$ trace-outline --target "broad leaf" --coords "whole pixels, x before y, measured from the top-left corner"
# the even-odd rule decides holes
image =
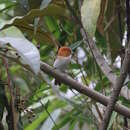
[[[37,75],[40,70],[40,55],[38,49],[28,40],[24,38],[8,37],[3,37],[1,38],[0,39],[0,45],[2,46],[8,43],[14,48],[16,49],[18,53],[21,57],[24,62],[24,64],[28,64],[35,73],[36,73]]]
[[[50,117],[48,117],[48,118],[45,122],[41,127],[40,130],[52,130],[52,129],[55,125],[53,121],[52,121]],[[55,110],[52,114],[51,112],[51,116],[55,122],[57,120],[61,112],[61,109],[59,109]]]
[[[24,129],[27,130],[36,130],[37,127],[48,117],[49,117],[48,113],[45,111],[43,111],[37,118],[36,120],[35,120]],[[65,103],[60,101],[56,101],[58,100],[55,101],[50,104],[52,105],[49,105],[48,109],[47,109],[50,113],[54,111],[55,109],[64,107],[65,105]]]
[[[81,8],[81,16],[83,25],[86,30],[90,36],[94,36],[96,29],[97,20],[100,12],[100,6],[101,0],[84,0],[83,3],[82,7]]]
[[[56,5],[50,5],[46,8],[41,10],[42,9],[32,9],[27,15],[23,16],[17,16],[15,17],[9,21],[0,26],[0,29],[2,29],[12,25],[14,25],[14,23],[20,23],[18,24],[23,23],[32,22],[32,20],[36,17],[50,16],[61,17],[59,16],[64,17],[69,17],[67,16],[68,14],[68,13],[66,9]]]

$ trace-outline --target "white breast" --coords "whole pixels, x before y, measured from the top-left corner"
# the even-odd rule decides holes
[[[67,57],[58,56],[55,61],[53,67],[54,65],[54,68],[62,70],[65,70],[68,64],[70,63],[71,59],[71,55]]]

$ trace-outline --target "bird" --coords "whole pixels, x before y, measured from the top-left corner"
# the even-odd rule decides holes
[[[62,72],[66,72],[64,71],[68,68],[67,67],[71,61],[72,56],[72,52],[71,48],[66,46],[63,46],[59,48],[56,58],[53,65],[54,68],[60,70]],[[55,84],[58,85],[56,84],[60,84],[59,81],[55,80]]]

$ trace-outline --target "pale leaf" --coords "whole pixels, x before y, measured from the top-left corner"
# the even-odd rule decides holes
[[[40,55],[38,49],[28,40],[24,38],[8,37],[1,37],[0,40],[0,46],[4,45],[8,43],[14,48],[15,48],[17,52],[21,57],[25,64],[28,64],[35,73],[36,75],[40,70]]]
[[[100,14],[100,6],[101,0],[84,0],[83,3],[83,4],[81,8],[81,19],[84,27],[86,31],[86,33],[87,31],[89,35],[93,37],[95,33],[96,29],[96,26],[99,14]]]

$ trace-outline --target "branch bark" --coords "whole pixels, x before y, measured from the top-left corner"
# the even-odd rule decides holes
[[[107,106],[108,102],[109,102],[109,98],[108,98],[105,96],[99,93],[94,90],[93,90],[86,86],[79,83],[75,80],[68,76],[62,73],[57,70],[56,70],[45,63],[41,62],[41,70],[47,74],[48,74],[54,77],[54,78],[59,79],[57,80],[67,85],[73,89],[77,90],[78,92],[83,94],[97,101],[106,106]],[[130,118],[130,109],[129,109],[126,107],[117,103],[114,108],[115,111],[129,118]]]
[[[118,97],[120,93],[122,87],[127,75],[129,69],[130,61],[130,43],[127,51],[126,49],[126,51],[125,56],[122,67],[119,78],[118,78],[114,87],[112,88],[114,88],[111,95],[108,105],[106,109],[104,117],[100,127],[100,130],[106,130],[109,123],[110,118],[112,114],[112,112],[114,108],[114,106],[116,102],[118,99]]]
[[[66,75],[56,70],[45,63],[43,62],[41,62],[41,71],[42,71],[54,77],[55,78],[56,78],[63,83],[69,85],[69,87],[70,87],[78,91],[78,92],[83,94],[93,99],[106,106],[107,106],[108,102],[109,102],[109,98],[108,98],[105,96],[99,93],[94,90],[93,90],[86,86],[79,83],[70,77],[69,77]],[[130,118],[130,109],[129,109],[126,107],[118,103],[117,103],[114,108],[115,111],[124,116]],[[32,72],[32,70],[27,66],[26,66],[19,61],[18,59],[8,56],[7,56],[4,54],[0,53],[0,55],[1,55],[9,59],[10,60],[19,64],[26,69]],[[39,76],[40,78],[40,75]]]
[[[110,118],[112,114],[112,112],[113,110],[119,95],[124,82],[129,71],[130,61],[130,22],[129,24],[130,20],[129,14],[130,10],[130,0],[126,0],[126,14],[127,22],[126,20],[127,30],[127,35],[128,49],[126,48],[125,52],[125,56],[121,70],[119,78],[117,80],[111,95],[108,105],[106,109],[106,111],[102,122],[100,128],[100,130],[106,130],[109,123]]]
[[[113,72],[112,70],[107,63],[101,54],[96,45],[94,41],[90,38],[88,38],[87,34],[84,29],[84,28],[81,29],[81,33],[82,35],[85,40],[86,41],[84,41],[87,46],[88,44],[87,39],[89,42],[89,44],[93,54],[94,58],[96,61],[99,67],[102,71],[112,84],[116,84],[115,83],[117,77]]]
[[[10,127],[11,126],[14,128],[10,128],[8,129],[18,130],[17,126],[18,122],[18,116],[19,118],[18,113],[15,109],[15,104],[13,92],[13,89],[11,85],[11,77],[10,76],[8,63],[6,59],[4,58],[3,57],[3,61],[5,65],[7,75],[8,83],[8,87],[10,94],[10,103],[9,101],[11,110],[10,116],[13,116],[11,117],[8,116],[9,120],[10,119],[12,118]],[[8,110],[8,114],[9,116],[9,112]]]
[[[126,0],[126,12],[127,18],[126,16],[127,29],[127,41],[129,41],[130,39],[130,0]]]

